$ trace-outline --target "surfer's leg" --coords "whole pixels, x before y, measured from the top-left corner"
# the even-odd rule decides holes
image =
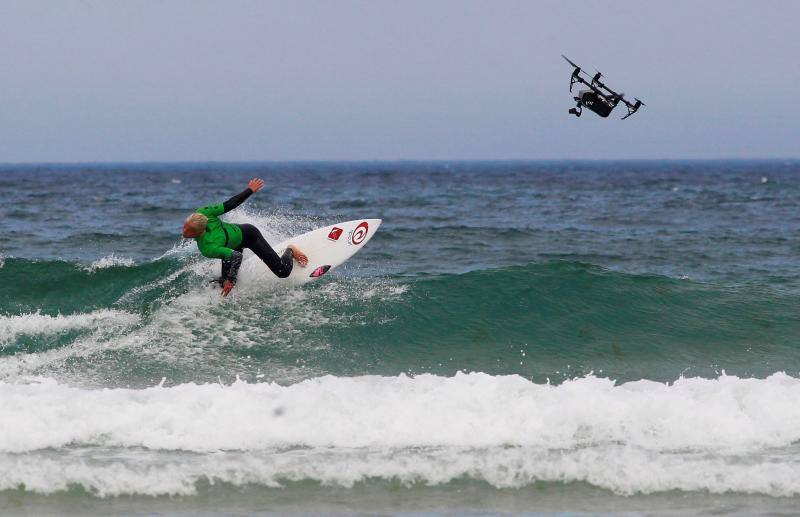
[[[267,242],[257,228],[249,224],[239,224],[242,231],[242,246],[248,248],[256,254],[270,269],[278,278],[287,278],[293,269],[293,254],[291,249],[287,248],[280,257]]]
[[[221,277],[218,283],[222,284],[226,280],[231,280],[235,282],[241,261],[227,260],[223,259],[221,269]],[[240,247],[236,248],[235,251],[242,252],[244,248]]]
[[[222,261],[221,270],[221,280],[223,281],[229,277],[230,271],[232,265],[231,261],[223,259]]]

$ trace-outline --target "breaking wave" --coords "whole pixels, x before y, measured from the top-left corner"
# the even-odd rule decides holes
[[[100,496],[126,494],[192,494],[200,481],[279,486],[284,482],[305,480],[347,486],[377,478],[409,484],[446,484],[465,477],[483,481],[499,488],[520,487],[541,481],[584,482],[622,494],[684,490],[733,491],[780,496],[800,494],[800,484],[791,464],[774,462],[777,447],[794,447],[800,438],[800,379],[777,373],[765,379],[743,379],[728,375],[714,379],[684,378],[669,384],[646,381],[622,383],[589,375],[557,385],[537,384],[517,376],[493,376],[475,373],[443,377],[431,375],[383,377],[375,376],[314,378],[286,386],[273,383],[187,384],[142,389],[81,390],[45,378],[26,383],[1,383],[0,490],[19,487],[45,493],[63,490],[74,483]]]

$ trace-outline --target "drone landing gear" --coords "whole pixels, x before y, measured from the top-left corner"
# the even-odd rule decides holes
[[[573,98],[577,101],[578,101],[575,108],[573,108],[569,109],[569,113],[575,115],[576,117],[580,117],[582,113],[582,104],[579,97],[578,97]]]

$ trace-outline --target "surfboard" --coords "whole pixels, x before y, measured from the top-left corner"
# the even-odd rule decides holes
[[[302,268],[295,260],[291,274],[285,279],[278,279],[259,258],[251,255],[243,265],[253,272],[256,280],[261,280],[269,277],[283,284],[297,286],[325,277],[355,254],[370,240],[381,224],[382,219],[358,219],[330,225],[288,239],[274,246],[275,250],[280,256],[291,243],[308,255],[308,265]]]

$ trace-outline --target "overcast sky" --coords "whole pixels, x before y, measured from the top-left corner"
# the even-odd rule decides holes
[[[800,87],[800,1],[499,1],[217,1],[0,1],[0,162],[76,161],[318,160],[799,157],[800,133],[798,94]],[[559,56],[563,53],[591,71],[595,66],[604,72],[608,84],[648,103],[636,116],[622,122],[623,107],[604,120],[587,111],[580,119],[570,116],[569,67]]]

